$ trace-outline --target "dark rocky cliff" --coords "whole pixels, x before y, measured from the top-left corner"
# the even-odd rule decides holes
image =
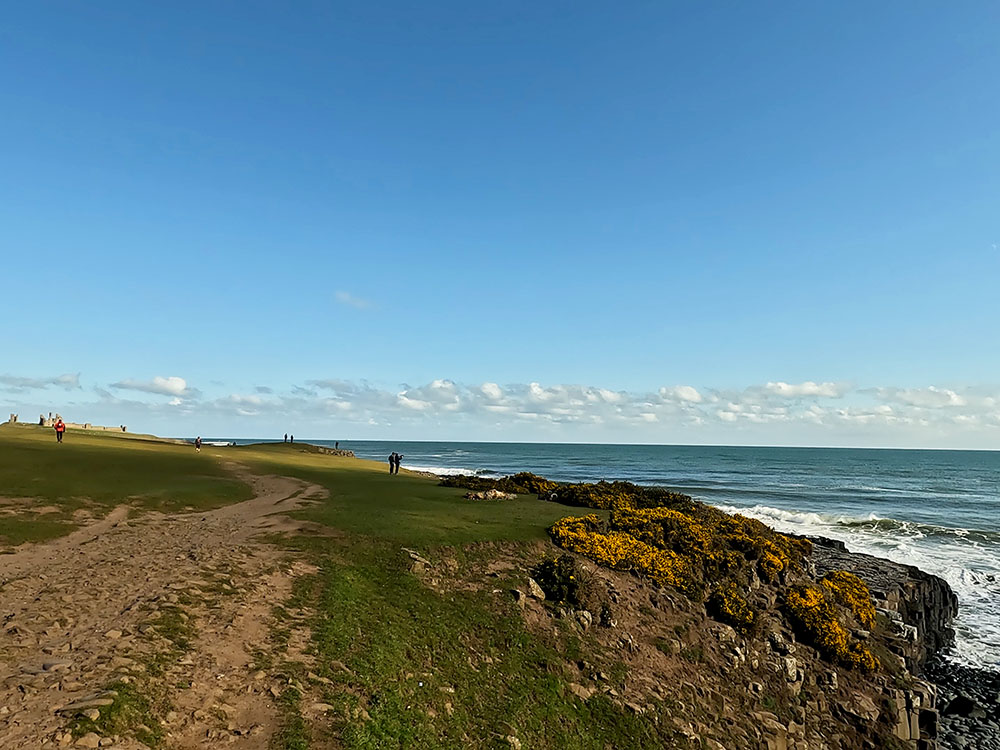
[[[882,558],[848,551],[844,543],[820,537],[814,537],[813,563],[819,576],[830,570],[847,570],[859,576],[868,586],[877,607],[895,623],[898,637],[889,643],[890,648],[903,659],[908,670],[918,674],[930,658],[954,642],[952,623],[958,611],[957,598],[946,581],[912,566],[900,564]]]

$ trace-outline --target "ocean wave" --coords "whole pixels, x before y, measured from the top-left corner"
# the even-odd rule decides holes
[[[960,539],[965,541],[1000,544],[1000,532],[958,527],[951,527],[882,517],[872,513],[860,517],[790,510],[760,504],[748,507],[729,505],[717,505],[726,512],[752,516],[766,523],[789,524],[796,527],[806,527],[806,531],[800,528],[793,533],[821,535],[835,528],[868,532],[901,532],[911,537],[936,537]],[[808,527],[816,527],[811,532]]]
[[[472,475],[486,477],[496,477],[501,475],[487,469],[475,469],[464,467],[453,467],[431,466],[412,464],[404,467],[416,471],[420,471],[442,476]]]

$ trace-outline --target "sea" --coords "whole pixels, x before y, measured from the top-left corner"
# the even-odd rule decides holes
[[[960,600],[955,645],[947,657],[962,664],[1000,671],[1000,452],[882,449],[506,443],[340,441],[340,448],[352,450],[358,457],[384,461],[393,450],[403,454],[403,467],[442,475],[471,474],[493,477],[527,470],[557,481],[623,480],[678,490],[727,511],[755,518],[782,532],[825,536],[843,541],[851,551],[867,553],[917,567],[947,579]],[[333,447],[333,441],[308,441]]]

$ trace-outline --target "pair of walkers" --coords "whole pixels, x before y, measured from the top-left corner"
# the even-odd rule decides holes
[[[398,474],[400,466],[401,460],[404,457],[396,452],[392,452],[388,458],[389,466],[389,474]]]

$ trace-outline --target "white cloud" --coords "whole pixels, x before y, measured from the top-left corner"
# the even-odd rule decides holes
[[[497,383],[487,382],[481,385],[480,388],[481,393],[489,399],[495,401],[500,400],[503,396],[503,391]]]
[[[369,309],[373,306],[371,302],[365,299],[356,296],[346,291],[339,290],[335,292],[335,298],[337,302],[343,305],[352,307],[356,309],[363,310]]]
[[[875,390],[876,397],[886,402],[926,408],[947,407],[958,407],[967,405],[966,399],[954,390],[930,386],[925,388],[912,388],[908,389],[894,388],[879,388]],[[988,402],[993,400],[987,398]]]
[[[704,400],[702,394],[695,388],[689,385],[679,385],[670,387],[663,387],[658,390],[661,397],[667,400],[679,401],[691,403],[700,403]]]
[[[113,384],[111,388],[131,390],[154,394],[178,397],[190,396],[194,394],[183,378],[175,376],[156,376],[150,381],[143,381],[132,379],[126,379]]]
[[[260,425],[303,425],[294,431],[305,433],[304,424],[316,425],[316,436],[335,428],[342,435],[357,426],[356,435],[392,437],[401,434],[431,438],[463,436],[566,440],[575,439],[664,442],[761,442],[773,444],[801,441],[811,444],[957,445],[952,436],[971,436],[963,445],[1000,446],[1000,386],[931,385],[908,388],[890,386],[860,388],[818,380],[793,383],[774,381],[729,391],[691,385],[664,386],[652,391],[624,391],[598,385],[482,382],[466,385],[443,377],[420,384],[381,385],[342,379],[312,380],[280,388],[246,387],[248,392],[206,397],[177,377],[154,377],[151,381],[123,380],[107,391],[94,391],[116,421],[139,423],[138,413],[162,419],[181,417],[203,423],[226,425],[230,419],[254,419]],[[167,396],[161,400],[127,400],[125,390]],[[6,375],[7,386],[25,384]],[[380,432],[362,431],[376,424]],[[91,411],[74,405],[74,412]],[[37,379],[53,385],[56,379]]]
[[[813,381],[807,381],[797,384],[793,384],[780,382],[768,382],[764,388],[771,393],[787,398],[817,397],[838,398],[842,396],[846,390],[845,386],[831,382],[818,383]]]
[[[64,374],[56,376],[36,378],[7,375],[0,375],[0,385],[11,391],[19,392],[44,389],[52,386],[69,390],[80,389],[80,373],[74,374]]]

